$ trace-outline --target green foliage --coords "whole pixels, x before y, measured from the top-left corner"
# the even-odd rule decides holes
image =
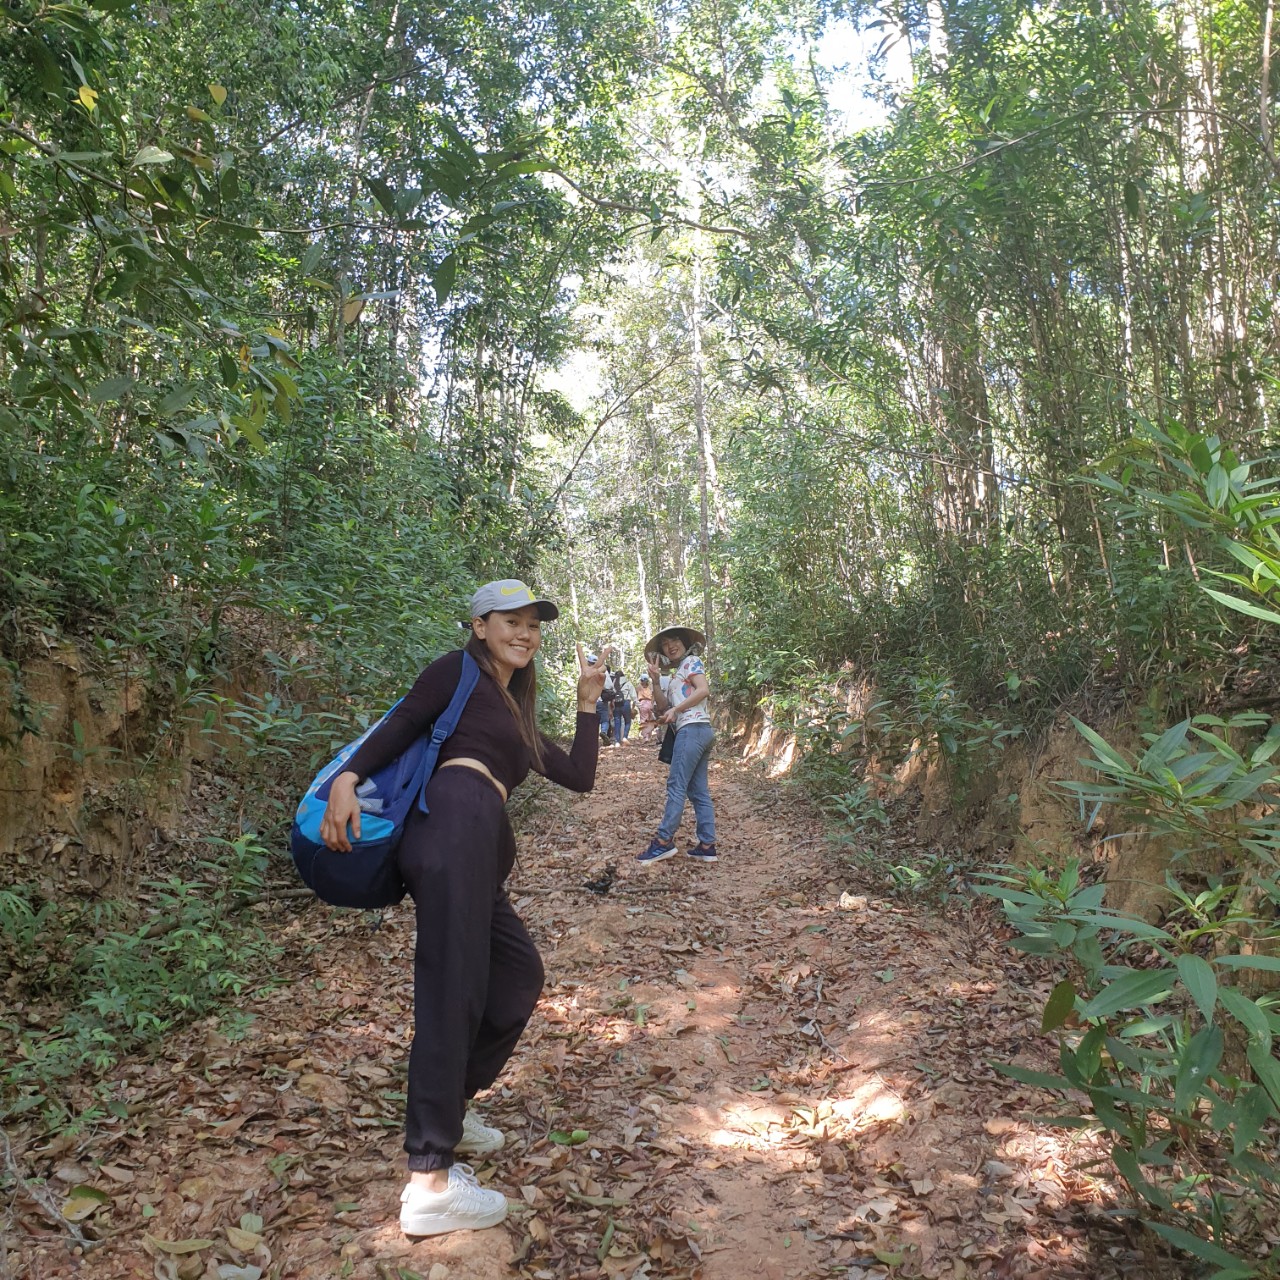
[[[1015,1079],[1082,1096],[1088,1110],[1068,1119],[1099,1124],[1113,1138],[1112,1158],[1156,1231],[1221,1269],[1213,1275],[1273,1275],[1280,1256],[1260,1265],[1251,1259],[1255,1215],[1265,1207],[1275,1210],[1274,1123],[1280,1116],[1280,1074],[1272,1050],[1272,1036],[1280,1031],[1280,998],[1243,985],[1250,972],[1280,970],[1280,960],[1264,951],[1280,939],[1274,921],[1280,886],[1267,877],[1210,876],[1206,889],[1188,892],[1171,872],[1166,883],[1175,905],[1162,928],[1104,909],[1104,884],[1083,885],[1075,860],[1060,875],[1027,869],[988,875],[979,890],[1002,900],[1019,949],[1069,962],[1068,972],[1055,987],[1044,1012],[1042,1029],[1060,1036],[1060,1077],[1009,1066],[998,1068]]]
[[[879,795],[874,780],[864,780],[847,792],[829,797],[826,802],[827,810],[841,822],[841,842],[851,843],[881,834],[889,824],[889,816]]]
[[[1084,723],[1075,724],[1092,751],[1090,782],[1063,784],[1084,803],[1115,806],[1169,849],[1168,904],[1161,927],[1103,909],[1105,885],[1083,885],[1075,861],[1060,876],[1029,869],[992,876],[983,891],[999,898],[1019,934],[1014,947],[1070,963],[1044,1011],[1043,1030],[1059,1032],[1061,1078],[1003,1067],[1013,1077],[1084,1095],[1091,1118],[1113,1137],[1112,1157],[1157,1235],[1213,1266],[1219,1279],[1280,1273],[1280,1252],[1256,1250],[1256,1214],[1277,1210],[1274,1134],[1280,1115],[1280,1072],[1272,1041],[1280,1029],[1280,1000],[1270,976],[1280,973],[1280,765],[1272,762],[1280,745],[1280,725],[1259,713],[1191,716],[1157,733],[1147,733],[1141,754],[1125,754]],[[1247,575],[1214,573],[1254,596],[1269,599],[1278,581],[1266,568],[1275,544],[1272,480],[1249,481],[1252,469],[1215,438],[1148,426],[1118,481],[1104,476],[1098,483],[1132,503],[1131,517],[1168,510],[1189,526],[1214,530],[1216,544],[1252,571]],[[1243,596],[1225,594],[1203,582],[1204,591],[1218,602],[1267,624],[1280,619]]]
[[[0,1023],[7,1065],[0,1079],[0,1105],[9,1117],[39,1108],[51,1123],[65,1123],[75,1114],[64,1090],[67,1078],[87,1068],[92,1075],[104,1074],[125,1052],[162,1038],[177,1026],[215,1010],[269,980],[269,967],[281,949],[254,924],[236,913],[242,901],[263,891],[269,852],[247,836],[233,842],[217,841],[219,856],[197,864],[207,879],[186,879],[173,875],[140,886],[149,911],[141,922],[131,904],[109,900],[89,904],[46,898],[30,885],[0,891],[0,934],[11,979],[6,992],[8,1005],[22,1004],[27,1014],[11,1014]],[[49,1011],[33,1021],[32,1010]]]

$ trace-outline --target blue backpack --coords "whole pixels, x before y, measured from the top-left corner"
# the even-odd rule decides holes
[[[463,650],[461,679],[446,710],[436,721],[430,735],[419,738],[402,755],[368,777],[357,789],[361,812],[361,837],[353,840],[350,854],[328,849],[319,835],[332,783],[361,744],[385,722],[399,702],[359,738],[347,745],[313,780],[298,807],[291,833],[291,852],[301,878],[323,901],[336,906],[375,909],[398,903],[407,890],[397,868],[396,851],[415,800],[421,813],[427,814],[426,789],[444,741],[453,733],[480,674],[473,657]]]

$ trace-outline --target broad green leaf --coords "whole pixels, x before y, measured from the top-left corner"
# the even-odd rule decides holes
[[[442,305],[449,298],[454,286],[458,264],[456,254],[450,253],[443,260],[432,275],[432,282],[436,296],[437,305]]]
[[[1163,997],[1173,988],[1174,975],[1165,969],[1131,971],[1111,982],[1094,996],[1080,1011],[1083,1018],[1099,1018],[1108,1016],[1124,1009],[1135,1008]]]
[[[218,83],[211,82],[208,85],[209,92],[216,105],[221,106],[225,101],[228,95],[225,87]]]
[[[1059,951],[1057,944],[1051,936],[1043,934],[1032,934],[1012,939],[1008,945],[1014,949],[1035,955],[1048,955]]]
[[[1178,955],[1175,962],[1179,975],[1206,1021],[1211,1021],[1217,998],[1217,981],[1211,965],[1201,957],[1191,954]]]
[[[1073,716],[1072,722],[1078,731],[1094,749],[1100,759],[1128,773],[1131,768],[1128,762],[1095,731]]]
[[[163,415],[168,415],[178,412],[188,404],[199,393],[199,387],[194,384],[186,384],[175,387],[168,392],[157,407],[159,412]]]
[[[1180,1053],[1178,1070],[1175,1079],[1174,1109],[1180,1113],[1186,1113],[1194,1098],[1203,1091],[1211,1075],[1221,1060],[1224,1041],[1221,1030],[1216,1026],[1204,1027],[1184,1045]]]
[[[1063,1025],[1074,1009],[1077,990],[1071,980],[1065,979],[1055,985],[1046,1004],[1042,1017],[1041,1032],[1046,1033]]]
[[[528,159],[504,165],[495,172],[494,177],[500,179],[521,175],[553,171],[559,168],[555,163],[544,159]]]
[[[132,377],[125,375],[119,375],[105,379],[89,390],[89,398],[91,403],[96,404],[116,400],[133,386],[135,381]]]
[[[1260,1085],[1267,1091],[1274,1105],[1280,1108],[1280,1065],[1272,1054],[1269,1047],[1251,1039],[1246,1051],[1248,1060]]]
[[[1243,1154],[1257,1139],[1265,1123],[1276,1113],[1276,1109],[1267,1090],[1261,1084],[1242,1089],[1237,1095],[1233,1111],[1233,1121],[1230,1130],[1234,1154]]]
[[[1071,1087],[1070,1083],[1065,1077],[1057,1076],[1010,1064],[996,1062],[991,1064],[997,1072],[1024,1083],[1047,1089],[1066,1090]]]
[[[1265,1046],[1269,1046],[1271,1041],[1271,1029],[1266,1015],[1259,1005],[1234,988],[1229,986],[1221,989],[1218,994],[1218,999],[1227,1012],[1245,1027],[1251,1035]]]
[[[1139,763],[1139,771],[1146,773],[1166,764],[1175,751],[1185,742],[1191,723],[1189,718],[1167,729],[1146,752]]]
[[[1230,485],[1227,473],[1220,463],[1215,463],[1211,468],[1205,480],[1205,488],[1206,498],[1210,505],[1216,509],[1221,509],[1225,503],[1230,493]]]
[[[1119,1144],[1115,1144],[1111,1151],[1112,1160],[1133,1189],[1149,1202],[1166,1211],[1171,1211],[1173,1207],[1168,1197],[1142,1174],[1138,1159],[1133,1151]]]
[[[62,1208],[62,1215],[67,1221],[79,1222],[95,1213],[104,1206],[110,1203],[110,1196],[101,1190],[90,1185],[77,1185],[70,1190]]]
[[[1249,968],[1280,972],[1280,957],[1261,955],[1248,955],[1239,954],[1216,957],[1214,963],[1224,967],[1233,968]]]
[[[1276,769],[1269,765],[1252,771],[1248,775],[1233,782],[1221,789],[1220,800],[1235,803],[1251,798],[1263,787],[1275,782],[1277,775]]]
[[[1212,1243],[1181,1228],[1163,1223],[1144,1220],[1149,1229],[1178,1248],[1204,1261],[1225,1267],[1243,1267],[1242,1276],[1257,1276],[1257,1271],[1241,1259]]]
[[[1280,623],[1280,613],[1262,607],[1202,585],[1201,589],[1207,594],[1222,604],[1232,609],[1250,616],[1269,622]]]
[[[136,167],[165,163],[174,160],[174,154],[153,145],[148,145],[141,148],[135,156],[131,163],[131,167]]]
[[[386,181],[379,177],[365,175],[364,181],[383,210],[388,214],[393,216],[397,213],[395,193]]]

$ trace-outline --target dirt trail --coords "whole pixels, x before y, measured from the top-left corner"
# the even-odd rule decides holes
[[[478,1172],[518,1204],[505,1228],[410,1243],[394,1222],[403,1178],[399,1125],[411,1006],[412,911],[401,906],[382,918],[312,909],[285,924],[291,981],[252,1005],[236,1039],[212,1027],[194,1028],[161,1059],[122,1065],[117,1095],[130,1114],[23,1156],[62,1203],[75,1183],[94,1185],[108,1198],[82,1222],[88,1237],[110,1237],[86,1256],[28,1202],[7,1260],[14,1276],[171,1277],[404,1277],[704,1277],[1095,1277],[1146,1274],[1121,1235],[1106,1230],[1096,1185],[1073,1172],[1063,1131],[1033,1128],[1026,1115],[1051,1110],[1051,1100],[996,1075],[990,1059],[1045,1065],[1037,1024],[1049,984],[1001,946],[986,912],[949,919],[888,900],[853,882],[829,850],[821,823],[793,793],[724,757],[712,764],[722,860],[709,868],[682,857],[645,868],[633,862],[660,817],[665,770],[638,743],[604,753],[596,792],[580,798],[546,786],[525,809],[513,896],[545,954],[548,989],[515,1059],[483,1111],[509,1134],[508,1147]]]

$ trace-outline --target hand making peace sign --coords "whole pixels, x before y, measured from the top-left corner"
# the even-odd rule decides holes
[[[578,642],[576,646],[580,672],[577,687],[578,711],[594,712],[605,682],[605,672],[603,663],[599,663],[594,666],[588,665],[582,643]]]

